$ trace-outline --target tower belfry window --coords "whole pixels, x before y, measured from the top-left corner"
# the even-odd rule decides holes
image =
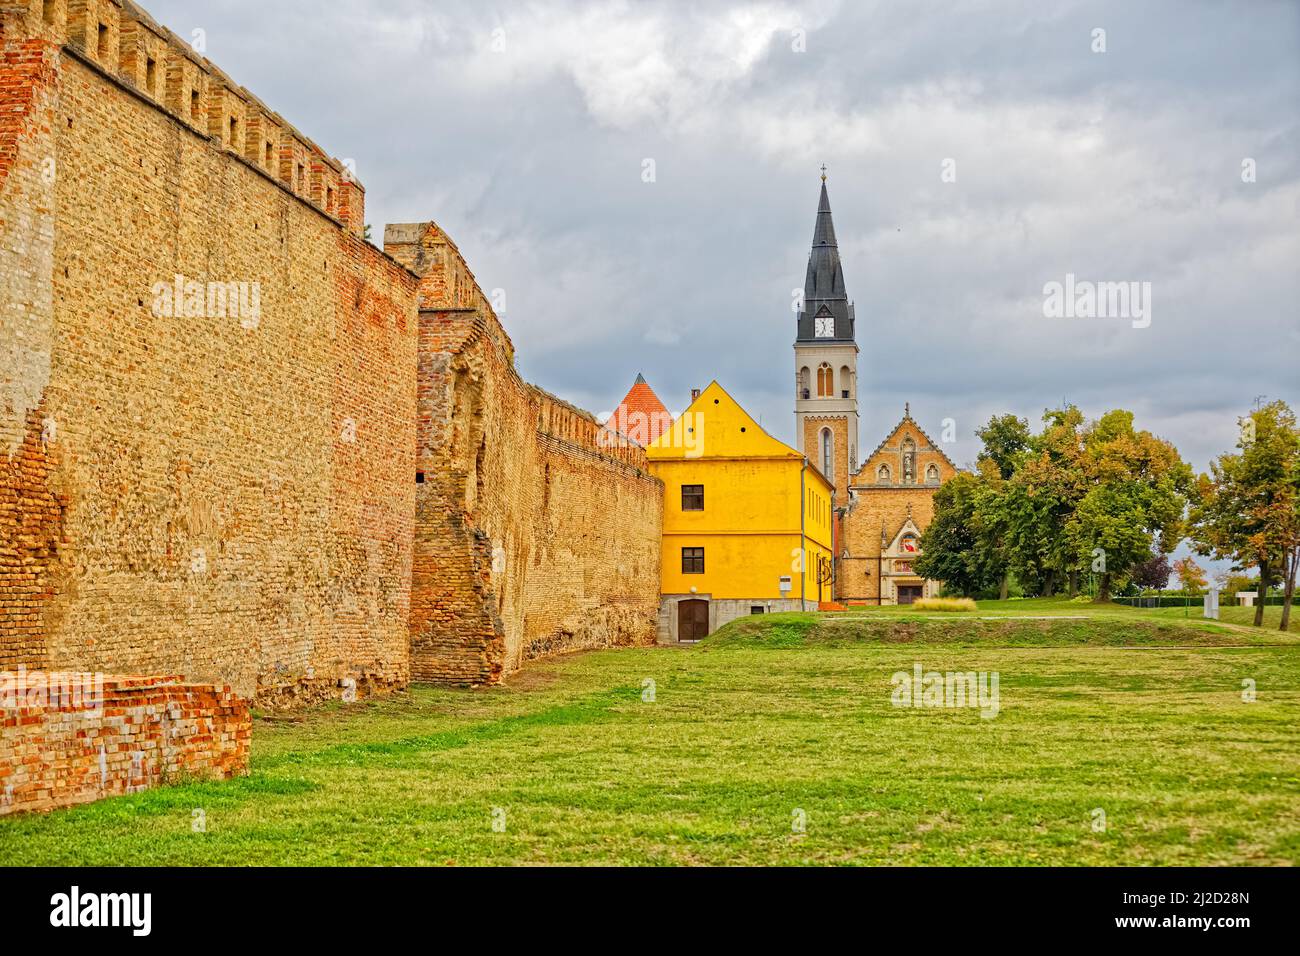
[[[833,440],[831,432],[828,428],[821,431],[822,460],[822,474],[828,478],[833,478]]]
[[[828,364],[824,363],[818,367],[817,378],[817,393],[818,397],[831,397],[833,394],[833,373],[831,368]]]

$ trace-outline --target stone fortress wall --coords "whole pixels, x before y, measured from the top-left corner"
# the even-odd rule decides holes
[[[661,493],[638,447],[599,428],[592,416],[522,381],[514,368],[513,346],[454,245],[432,224],[384,252],[365,240],[364,189],[340,163],[135,5],[124,0],[0,0],[0,667],[178,676],[184,681],[230,686],[238,697],[270,709],[400,687],[412,679],[489,683],[536,656],[574,648],[650,642],[657,599]]]
[[[662,485],[649,474],[643,449],[622,436],[601,427],[591,415],[522,380],[514,367],[514,346],[453,241],[434,223],[389,225],[384,249],[421,276],[419,432],[416,535],[411,614],[412,666],[414,679],[472,683],[490,682],[532,658],[559,651],[591,647],[653,643],[658,602]]]

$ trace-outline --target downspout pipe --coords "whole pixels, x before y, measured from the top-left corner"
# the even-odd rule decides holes
[[[830,511],[831,519],[831,557],[832,575],[831,579],[832,591],[829,600],[836,601],[835,595],[838,572],[838,543],[836,535],[837,522],[836,517],[836,507],[835,490],[831,491],[831,507]]]

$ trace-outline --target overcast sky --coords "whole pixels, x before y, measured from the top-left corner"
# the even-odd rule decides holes
[[[792,289],[801,287],[814,223],[820,165],[824,162],[849,294],[856,301],[863,452],[874,447],[910,401],[914,417],[937,439],[946,417],[957,424],[950,455],[963,465],[979,450],[973,431],[992,414],[1011,411],[1037,422],[1044,408],[1073,401],[1091,418],[1114,406],[1134,410],[1139,425],[1173,441],[1197,470],[1236,440],[1236,418],[1261,395],[1300,404],[1300,7],[1295,3],[1110,2],[495,3],[418,0],[204,0],[151,0],[145,8],[183,37],[202,27],[210,58],[334,155],[355,160],[377,238],[385,222],[435,219],[454,237],[485,290],[506,290],[505,320],[524,377],[594,412],[609,411],[641,371],[673,411],[715,377],[777,437],[793,441]],[[1150,282],[1150,326],[1119,318],[1045,318],[1043,286],[1072,272],[1079,280]],[[1250,158],[1256,181],[1242,182]]]

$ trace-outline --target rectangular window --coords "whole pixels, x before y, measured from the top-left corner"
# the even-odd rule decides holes
[[[56,0],[44,0],[43,5],[43,19],[45,23],[50,24],[55,23],[56,17]]]
[[[758,605],[754,606],[751,606],[751,614],[754,615],[760,614],[764,614],[766,610],[764,606]]]
[[[686,547],[682,549],[682,574],[704,574],[704,547],[695,548]]]
[[[326,211],[332,213],[334,212],[334,191],[332,187],[326,187]]]
[[[105,60],[108,54],[108,35],[109,29],[107,25],[101,23],[98,24],[97,43],[96,51],[98,59]]]
[[[146,69],[145,86],[150,95],[156,96],[156,61],[152,58],[148,58],[146,62]]]
[[[683,511],[704,511],[704,485],[682,485],[682,504],[681,506]]]
[[[190,105],[191,119],[193,123],[198,124],[200,120],[201,113],[200,104],[200,92],[196,89],[192,89],[190,93]]]
[[[229,120],[229,145],[233,148],[238,148],[238,120],[232,116]]]
[[[268,169],[272,169],[274,165],[274,149],[272,141],[267,141],[265,145],[265,164]]]

